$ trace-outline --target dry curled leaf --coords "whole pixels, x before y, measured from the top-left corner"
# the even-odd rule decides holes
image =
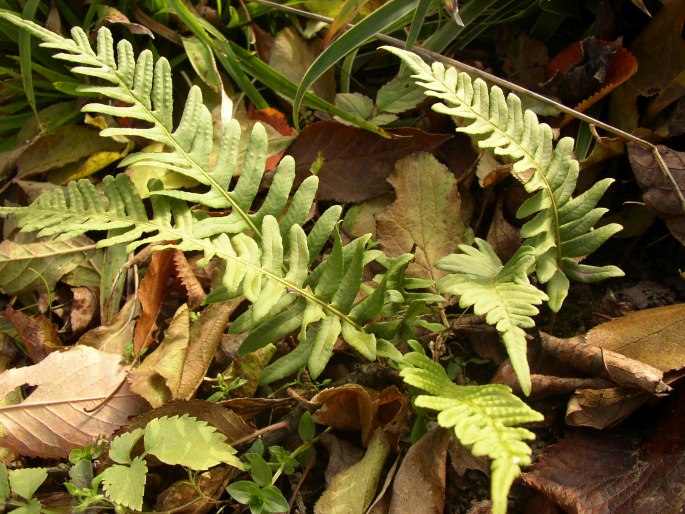
[[[632,143],[627,144],[629,160],[636,178],[643,191],[643,199],[648,208],[657,214],[667,225],[672,235],[685,245],[685,214],[672,188],[671,183],[664,175],[650,149],[641,147]],[[685,195],[685,153],[676,151],[659,144],[657,148],[680,191]]]
[[[35,363],[40,362],[51,353],[64,348],[61,342],[55,326],[51,321],[41,314],[33,317],[28,316],[22,312],[14,309],[8,305],[3,312],[3,316],[14,326],[22,340],[31,359]]]
[[[445,500],[446,455],[450,436],[448,430],[438,427],[425,435],[411,447],[404,458],[395,478],[389,514],[438,514],[443,512]]]
[[[127,421],[128,417],[142,412],[148,406],[141,398],[130,391],[125,381],[126,369],[120,364],[121,356],[106,353],[84,346],[76,346],[65,352],[53,352],[36,365],[8,370],[0,374],[0,399],[22,385],[35,386],[35,390],[20,404],[0,407],[0,430],[4,435],[0,440],[0,445],[22,455],[55,458],[66,457],[72,449],[85,446],[101,436],[108,436]]]
[[[347,384],[343,386],[330,388],[314,396],[310,402],[323,405],[315,414],[315,419],[320,423],[341,430],[362,432],[362,443],[366,446],[377,427],[382,427],[391,432],[400,432],[408,427],[409,412],[405,397],[393,386],[388,387],[380,393],[372,389],[356,384]]]
[[[579,370],[592,375],[610,380],[616,384],[622,386],[640,389],[653,394],[659,394],[667,392],[670,388],[663,380],[663,372],[649,365],[595,345],[588,341],[584,335],[566,339],[560,339],[541,332],[541,343],[544,350],[559,360],[568,364]]]

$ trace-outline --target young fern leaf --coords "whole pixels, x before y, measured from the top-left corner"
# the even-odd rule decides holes
[[[493,514],[505,514],[508,493],[512,483],[520,474],[520,466],[531,464],[531,448],[523,441],[534,439],[534,434],[528,430],[514,425],[544,420],[543,416],[529,407],[511,392],[507,386],[496,384],[476,386],[458,386],[451,381],[440,364],[419,353],[413,352],[405,355],[402,362],[404,366],[400,374],[407,384],[426,391],[428,395],[419,395],[414,402],[416,406],[439,411],[437,419],[441,426],[453,429],[456,436],[476,456],[487,456],[492,459],[491,497]]]
[[[54,57],[74,63],[72,72],[103,81],[106,85],[80,86],[82,93],[95,94],[126,104],[122,106],[94,102],[86,105],[83,111],[139,120],[149,124],[148,128],[114,127],[101,131],[102,136],[137,136],[161,143],[169,150],[162,153],[134,152],[121,161],[120,166],[151,165],[168,169],[191,178],[209,189],[204,193],[170,190],[158,190],[150,193],[180,199],[218,209],[231,209],[231,213],[220,220],[210,220],[198,223],[196,230],[199,237],[209,237],[220,233],[235,234],[248,231],[260,238],[260,224],[266,215],[282,218],[281,233],[286,238],[292,224],[303,224],[314,200],[318,179],[313,176],[306,179],[291,199],[290,194],[295,177],[295,164],[291,157],[284,158],[277,169],[272,186],[261,208],[254,213],[250,212],[263,176],[267,145],[267,136],[263,126],[257,123],[249,140],[242,168],[238,170],[240,130],[238,122],[233,120],[224,127],[215,163],[210,163],[214,145],[212,139],[213,129],[211,113],[203,103],[201,91],[197,86],[191,87],[179,125],[173,129],[173,98],[171,68],[165,57],[153,62],[153,54],[148,50],[143,51],[136,60],[130,43],[124,39],[118,43],[115,51],[111,33],[105,26],[98,31],[96,52],[92,49],[86,33],[78,27],[73,28],[70,40],[8,12],[0,12],[0,17],[26,30],[43,41],[41,46],[62,51]],[[240,175],[233,189],[229,190],[233,176]]]
[[[623,275],[622,271],[614,266],[597,267],[579,264],[581,259],[594,251],[611,236],[623,228],[614,222],[593,230],[593,227],[607,210],[595,207],[613,179],[604,179],[579,196],[573,197],[578,174],[578,163],[573,157],[573,139],[563,137],[554,147],[552,131],[548,124],[540,123],[533,111],[523,110],[519,98],[512,93],[505,96],[502,90],[496,86],[491,88],[481,79],[472,80],[469,75],[436,62],[430,67],[418,56],[410,52],[390,47],[383,47],[403,60],[414,73],[414,77],[418,84],[426,89],[425,94],[443,100],[433,106],[435,110],[458,118],[464,125],[456,130],[478,137],[478,145],[482,148],[492,148],[495,154],[510,159],[513,164],[512,172],[533,196],[522,205],[517,214],[519,218],[535,215],[520,229],[525,245],[534,248],[536,257],[535,272],[539,281],[546,284],[550,308],[555,312],[559,310],[568,292],[570,278],[583,282],[592,282]]]
[[[461,254],[453,254],[445,257],[439,261],[438,268],[450,272],[437,283],[440,291],[460,296],[459,304],[461,308],[473,307],[476,314],[486,316],[486,323],[495,326],[500,333],[524,394],[529,394],[531,387],[530,373],[526,356],[526,335],[524,329],[536,326],[531,316],[538,314],[538,310],[535,306],[548,299],[546,294],[529,283],[528,272],[535,262],[535,250],[528,246],[522,246],[504,266],[492,248],[486,241],[476,238],[477,249],[467,245],[460,245]]]

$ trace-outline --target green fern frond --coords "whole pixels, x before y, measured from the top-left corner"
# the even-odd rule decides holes
[[[117,235],[98,240],[97,247],[126,243],[129,252],[143,244],[157,244],[156,249],[172,247],[185,251],[204,252],[203,265],[215,256],[225,262],[222,295],[214,301],[243,295],[252,305],[233,325],[232,331],[252,332],[244,342],[242,352],[253,351],[294,330],[300,329],[301,346],[269,370],[266,376],[290,362],[301,362],[303,353],[306,358],[302,366],[309,365],[312,376],[319,376],[330,358],[334,342],[340,335],[364,356],[372,360],[376,358],[376,337],[362,328],[363,323],[380,312],[383,304],[376,301],[385,289],[354,303],[361,290],[362,270],[368,259],[366,248],[369,236],[356,239],[343,247],[335,226],[341,209],[333,206],[319,218],[308,236],[299,224],[290,226],[287,245],[275,216],[265,215],[260,226],[261,240],[257,241],[245,232],[233,235],[223,233],[209,237],[197,234],[196,228],[204,220],[216,220],[221,224],[222,217],[207,217],[203,211],[191,211],[185,201],[160,195],[151,196],[153,216],[148,219],[144,204],[127,174],[104,178],[104,194],[100,194],[88,180],[70,183],[66,189],[43,195],[28,207],[0,208],[0,215],[13,214],[22,231],[37,231],[39,236],[56,236],[59,241],[94,231],[118,229]],[[333,250],[314,271],[310,270],[311,255],[317,252],[334,231]],[[151,192],[159,191],[160,181],[150,181]],[[404,267],[407,258],[397,263]]]
[[[443,258],[438,264],[438,268],[450,272],[437,283],[440,291],[460,296],[459,304],[461,308],[473,307],[476,314],[486,316],[486,323],[495,326],[500,333],[507,349],[508,354],[524,393],[529,394],[531,387],[530,373],[526,356],[526,337],[524,329],[534,327],[535,323],[531,317],[539,313],[535,306],[548,299],[546,294],[529,283],[528,274],[535,262],[535,250],[528,246],[522,246],[504,266],[492,248],[486,241],[476,238],[477,249],[467,245],[460,245],[461,254],[452,254]]]
[[[516,215],[520,218],[535,215],[520,229],[525,245],[534,248],[536,256],[535,272],[539,281],[547,285],[550,308],[555,312],[559,310],[568,292],[570,277],[581,282],[591,282],[624,275],[616,266],[598,267],[578,264],[581,259],[594,251],[611,236],[623,228],[614,222],[593,230],[593,227],[607,210],[595,207],[612,180],[602,180],[580,196],[573,197],[578,174],[578,163],[573,157],[573,139],[563,137],[554,147],[552,130],[548,125],[540,122],[532,111],[523,111],[519,98],[512,93],[505,96],[502,90],[496,86],[491,88],[481,79],[472,80],[470,76],[437,62],[430,66],[414,53],[390,47],[382,47],[401,58],[411,69],[418,84],[428,90],[424,93],[444,101],[433,106],[436,111],[456,117],[464,125],[457,130],[477,137],[480,148],[492,148],[495,154],[510,159],[513,164],[513,174],[522,181],[526,190],[535,194],[523,204]]]
[[[43,41],[41,46],[62,51],[54,57],[73,63],[72,72],[104,81],[107,85],[89,85],[78,88],[81,93],[97,94],[125,104],[124,106],[95,103],[87,104],[82,111],[138,120],[149,124],[147,128],[124,127],[107,128],[101,132],[102,136],[137,136],[161,143],[168,149],[163,153],[133,153],[125,158],[119,165],[152,165],[177,172],[193,179],[209,189],[203,193],[168,190],[160,190],[150,193],[180,199],[218,209],[231,209],[231,213],[220,221],[199,223],[196,230],[203,237],[224,233],[234,234],[249,231],[259,238],[261,221],[269,215],[281,218],[281,234],[286,238],[291,225],[304,223],[313,202],[319,179],[313,176],[306,179],[291,199],[290,195],[295,177],[295,164],[291,157],[284,158],[277,169],[272,186],[261,208],[255,212],[250,212],[263,176],[267,145],[267,136],[263,126],[256,124],[249,141],[242,168],[238,170],[240,130],[238,122],[233,120],[224,127],[215,163],[209,161],[214,152],[212,116],[203,101],[200,89],[196,86],[191,87],[179,125],[173,128],[173,98],[171,68],[165,57],[154,62],[152,53],[146,49],[135,59],[131,44],[125,40],[118,42],[115,52],[111,31],[103,27],[98,31],[96,51],[92,50],[86,33],[78,27],[73,28],[70,40],[8,12],[0,12],[0,17],[26,30]],[[234,175],[241,175],[231,190]]]
[[[493,460],[491,486],[492,510],[494,514],[505,514],[507,505],[507,495],[514,479],[520,475],[520,467],[531,463],[531,448],[523,441],[534,439],[534,433],[516,425],[544,420],[543,416],[529,407],[511,392],[507,386],[496,384],[476,386],[458,386],[451,382],[442,366],[424,355],[413,352],[405,355],[402,362],[404,366],[400,373],[406,383],[425,391],[428,395],[419,395],[414,402],[416,406],[439,411],[437,419],[441,426],[453,429],[456,436],[476,456],[487,456]]]

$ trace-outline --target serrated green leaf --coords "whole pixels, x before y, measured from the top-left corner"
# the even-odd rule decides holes
[[[130,453],[135,445],[144,435],[144,430],[141,428],[137,428],[132,431],[124,433],[114,438],[111,442],[109,450],[109,457],[115,462],[122,464],[132,464]]]
[[[11,491],[26,500],[30,500],[38,489],[47,478],[47,468],[24,468],[22,469],[9,470],[8,474]]]
[[[42,505],[38,499],[33,498],[29,501],[27,505],[18,508],[11,511],[14,514],[40,514],[42,510]]]
[[[425,96],[422,89],[416,85],[414,81],[409,77],[403,78],[396,78],[385,84],[379,89],[376,99],[376,103],[378,111],[398,114],[406,111],[412,109],[425,100]]]
[[[238,468],[242,470],[242,463],[233,455],[237,452],[226,441],[224,436],[204,421],[200,421],[188,415],[170,417],[166,416],[152,420],[145,428],[144,442],[146,451],[165,463],[173,465],[180,465],[197,470],[204,470],[223,462]],[[201,452],[196,451],[198,447],[202,448]]]
[[[102,482],[103,488],[107,497],[115,503],[136,510],[142,510],[144,492],[148,469],[145,460],[141,457],[136,457],[132,461],[130,466],[117,464],[111,466],[104,470],[100,475]]]

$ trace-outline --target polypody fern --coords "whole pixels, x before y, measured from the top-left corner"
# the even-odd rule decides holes
[[[95,230],[109,230],[109,235],[97,243],[98,248],[125,243],[129,252],[144,244],[156,244],[155,250],[169,247],[204,253],[203,263],[216,256],[226,264],[222,277],[223,288],[212,296],[219,300],[242,295],[253,305],[235,326],[258,333],[261,346],[284,334],[274,321],[288,319],[289,332],[299,328],[301,345],[283,362],[269,369],[261,381],[275,380],[308,363],[312,377],[319,376],[332,354],[333,344],[341,333],[349,344],[370,360],[376,357],[376,335],[366,332],[361,323],[378,314],[383,306],[384,286],[379,293],[355,302],[361,287],[361,270],[373,254],[366,252],[367,238],[358,239],[343,247],[335,228],[342,208],[335,205],[322,214],[307,235],[303,227],[313,203],[319,179],[310,177],[291,195],[295,174],[294,160],[286,156],[277,167],[269,192],[258,209],[253,205],[264,174],[267,144],[265,129],[257,123],[249,138],[242,166],[239,162],[240,127],[236,120],[225,125],[213,165],[212,119],[198,87],[191,88],[179,125],[173,129],[170,64],[162,57],[154,65],[151,52],[145,51],[135,60],[130,42],[120,41],[115,52],[110,30],[103,28],[98,32],[96,52],[91,47],[87,36],[79,27],[74,28],[70,40],[7,12],[0,12],[0,17],[21,26],[44,41],[41,45],[62,51],[54,57],[75,63],[74,72],[108,84],[82,86],[83,93],[98,94],[127,105],[89,104],[83,110],[148,122],[148,128],[119,127],[102,130],[104,136],[140,136],[165,144],[165,153],[131,153],[120,165],[154,164],[192,178],[208,190],[201,193],[163,189],[158,181],[149,181],[153,217],[149,218],[142,200],[128,176],[122,174],[104,179],[104,196],[86,179],[69,184],[65,193],[61,190],[42,196],[27,208],[0,208],[0,215],[14,214],[21,230],[38,232],[38,236],[57,236],[58,242]],[[330,256],[323,258],[315,270],[310,268],[332,233],[336,242]],[[209,216],[205,210],[190,208],[191,203],[230,211],[223,216]],[[245,352],[254,349],[255,336],[246,342]]]
[[[491,148],[497,156],[511,160],[513,173],[533,195],[521,205],[517,213],[518,218],[534,216],[521,227],[523,246],[504,267],[486,242],[478,242],[478,249],[465,250],[470,257],[449,255],[438,266],[453,273],[440,282],[441,292],[462,295],[460,302],[461,307],[472,306],[501,332],[523,391],[528,394],[530,390],[530,378],[525,352],[526,344],[524,328],[534,326],[529,316],[537,313],[536,305],[546,298],[551,311],[558,312],[570,288],[569,277],[582,282],[592,282],[623,275],[622,271],[614,266],[599,267],[581,264],[582,259],[623,228],[615,222],[593,229],[607,209],[595,207],[613,179],[601,180],[583,193],[573,198],[580,166],[573,156],[573,139],[565,137],[554,146],[552,130],[548,125],[540,122],[532,111],[522,109],[520,99],[514,94],[505,95],[499,87],[489,88],[485,82],[437,62],[430,66],[414,53],[390,47],[383,47],[401,58],[414,73],[413,78],[426,89],[425,94],[444,101],[433,105],[434,110],[453,116],[461,125],[457,130],[474,136],[480,148]],[[540,283],[546,284],[546,296],[536,295],[525,276],[534,272]]]

